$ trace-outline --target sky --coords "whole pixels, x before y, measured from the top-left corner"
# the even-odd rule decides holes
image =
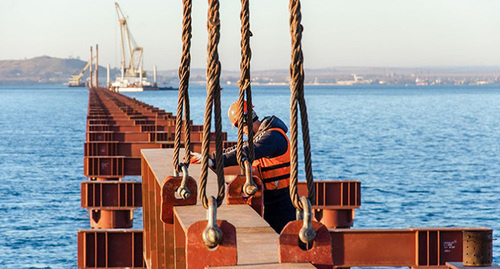
[[[496,0],[302,0],[303,48],[305,69],[313,69],[340,66],[420,67],[425,66],[489,66],[500,65],[500,1]],[[61,58],[73,57],[88,60],[90,46],[99,45],[99,64],[120,67],[120,45],[119,26],[113,0],[0,0],[0,60],[12,60],[27,59],[44,55]],[[120,7],[128,17],[129,28],[138,45],[144,47],[144,68],[150,71],[155,64],[161,70],[178,69],[182,45],[181,37],[182,21],[182,0],[119,0]],[[250,0],[252,64],[252,70],[287,69],[290,63],[290,41],[288,0]],[[224,70],[239,70],[240,54],[240,0],[221,0],[221,38],[219,46],[220,60]],[[208,38],[206,27],[207,0],[193,0],[192,68],[206,68],[206,47]]]

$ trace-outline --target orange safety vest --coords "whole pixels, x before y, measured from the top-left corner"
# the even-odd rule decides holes
[[[257,168],[262,180],[265,185],[265,190],[273,190],[285,188],[289,186],[290,172],[290,145],[289,140],[285,132],[280,128],[271,128],[266,131],[278,131],[286,138],[287,142],[287,149],[285,153],[279,156],[271,158],[266,158],[264,157],[254,161],[252,165]]]

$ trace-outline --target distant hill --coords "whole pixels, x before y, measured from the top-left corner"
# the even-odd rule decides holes
[[[39,83],[62,84],[67,82],[71,75],[80,73],[87,63],[87,61],[83,61],[79,59],[64,59],[46,56],[42,56],[24,60],[0,60],[0,85],[13,84],[35,84]],[[100,65],[99,70],[100,76],[106,77],[106,69]],[[119,72],[116,69],[112,70],[112,74]],[[83,77],[88,77],[88,69],[87,74]]]
[[[312,84],[352,85],[357,84],[429,85],[442,84],[460,85],[465,84],[481,85],[486,84],[500,84],[500,66],[483,66],[453,67],[333,67],[318,69],[305,69],[305,84]],[[0,60],[0,85],[59,84],[67,83],[71,75],[80,73],[85,66],[87,62],[79,59],[64,59],[46,56],[22,60]],[[251,76],[253,85],[287,85],[289,80],[289,70],[285,69],[278,70],[252,70]],[[160,85],[169,85],[174,86],[179,85],[178,70],[158,71],[157,80]],[[220,81],[224,84],[237,84],[240,78],[240,71],[222,70]],[[190,83],[202,85],[206,83],[206,70],[197,68],[191,68]],[[100,65],[99,72],[101,83],[106,80],[106,69]],[[119,69],[111,69],[111,78],[113,79],[120,74]],[[148,75],[151,81],[152,74],[149,70]],[[87,71],[83,79],[89,76]]]

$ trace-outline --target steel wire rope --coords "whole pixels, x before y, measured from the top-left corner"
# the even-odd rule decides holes
[[[241,48],[241,60],[240,64],[241,76],[239,83],[238,116],[238,125],[237,150],[237,161],[240,167],[241,173],[246,176],[246,181],[242,188],[243,194],[250,196],[255,194],[258,189],[257,185],[254,183],[252,175],[251,165],[254,159],[254,143],[253,139],[254,135],[253,128],[253,109],[251,92],[250,69],[251,54],[250,41],[252,34],[250,30],[249,0],[241,0],[241,10],[240,14],[241,26],[241,40],[240,44]],[[243,152],[244,142],[244,127],[247,127],[247,134],[248,138],[247,142],[248,146],[248,152]],[[245,111],[247,112],[245,116]]]
[[[192,0],[183,0],[183,17],[182,40],[183,44],[181,62],[179,69],[179,92],[175,130],[173,161],[173,165],[176,173],[181,173],[181,167],[179,161],[179,153],[180,149],[181,133],[183,122],[182,114],[184,108],[184,135],[185,133],[184,144],[185,151],[184,160],[184,164],[188,169],[190,162],[190,150],[191,146],[190,131],[191,127],[190,120],[189,91],[188,93],[189,86],[190,68],[191,57],[190,53],[191,41],[191,33],[192,29],[191,25],[192,19],[191,20]]]
[[[289,4],[290,18],[290,30],[292,42],[292,46],[290,70],[290,80],[291,98],[290,103],[291,119],[291,162],[290,185],[290,197],[295,207],[300,210],[303,210],[302,205],[299,199],[297,191],[298,175],[298,111],[297,106],[300,106],[300,110],[304,151],[305,165],[305,169],[309,201],[314,205],[315,199],[315,187],[313,179],[311,160],[311,153],[309,132],[306,103],[304,96],[304,80],[303,55],[301,42],[302,38],[303,27],[301,24],[301,9],[300,0],[290,0]]]
[[[245,171],[245,166],[243,160],[246,156],[251,165],[254,159],[253,133],[252,110],[253,110],[251,93],[250,72],[251,51],[250,44],[250,38],[252,34],[250,30],[249,0],[241,0],[242,9],[240,13],[241,27],[241,64],[240,62],[241,77],[239,83],[239,112],[238,123],[237,146],[237,160],[242,172]],[[244,125],[246,125],[248,129],[248,157],[243,151],[244,142],[243,133]],[[243,116],[245,108],[244,104],[246,94],[246,121]]]
[[[212,112],[214,112],[215,122],[216,171],[217,175],[218,190],[217,197],[217,207],[221,205],[223,201],[225,193],[225,183],[223,166],[223,162],[221,110],[220,91],[221,91],[220,82],[221,65],[219,60],[218,49],[218,45],[220,37],[219,0],[209,0],[209,7],[207,19],[207,27],[209,34],[209,39],[207,47],[207,98],[206,100],[202,142],[202,166],[200,178],[200,199],[205,209],[208,209],[208,199],[206,195],[206,188],[208,173],[208,161],[210,146],[210,132],[212,117]]]

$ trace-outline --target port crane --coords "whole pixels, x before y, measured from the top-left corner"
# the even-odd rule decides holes
[[[140,77],[138,76],[146,77],[142,67],[143,59],[143,47],[139,47],[135,42],[130,33],[126,17],[122,11],[118,3],[115,2],[115,6],[117,14],[120,27],[121,47],[122,58],[121,62],[121,66],[122,76],[129,77]],[[129,60],[128,65],[126,62],[127,56]]]
[[[71,79],[68,82],[68,87],[85,87],[85,82],[81,81],[81,80],[85,73],[92,63],[92,61],[88,61],[87,63],[80,73],[75,75],[72,75]],[[93,60],[97,57],[94,56],[92,60]]]

